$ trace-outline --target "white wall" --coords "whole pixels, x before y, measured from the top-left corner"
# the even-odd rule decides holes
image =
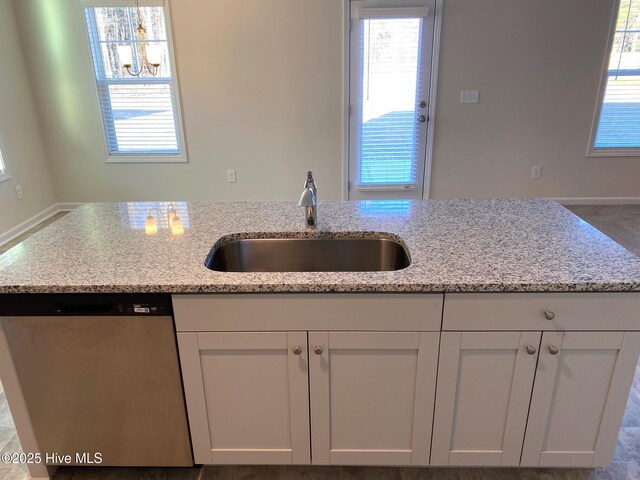
[[[170,0],[186,137],[190,163],[169,165],[117,165],[104,163],[105,154],[79,0],[15,0],[40,116],[60,201],[163,199],[296,199],[307,168],[315,170],[322,199],[340,199],[342,180],[342,102],[343,0]],[[585,157],[614,0],[445,0],[441,47],[431,193],[434,198],[536,196],[571,197],[640,197],[640,158],[589,158]],[[459,105],[460,89],[480,89],[479,105]],[[238,184],[226,184],[226,169],[237,169]],[[541,180],[529,179],[533,164],[544,167]]]
[[[585,158],[587,150],[609,31],[613,0],[445,0],[434,149],[432,196],[436,198],[538,196],[565,197],[640,197],[640,158]],[[460,105],[459,100],[461,89],[477,89],[481,91],[479,105]],[[541,180],[530,180],[533,165],[543,166]]]
[[[0,234],[7,231],[47,208],[55,203],[53,188],[41,138],[36,114],[31,95],[27,73],[17,28],[15,14],[11,0],[0,0],[0,135],[2,139],[4,159],[8,172],[12,178],[7,181],[0,182]],[[18,184],[22,186],[25,199],[18,201],[14,187]]]
[[[79,202],[90,201],[164,199],[298,199],[308,169],[315,170],[322,199],[339,199],[341,194],[342,110],[342,61],[343,9],[341,0],[262,0],[256,1],[214,0],[171,0],[171,13],[189,164],[104,164],[105,154],[89,53],[86,47],[82,13],[78,0],[18,0],[17,6],[31,71],[35,78],[34,89],[52,162],[57,191],[61,201]],[[226,169],[237,169],[238,184],[226,184]]]

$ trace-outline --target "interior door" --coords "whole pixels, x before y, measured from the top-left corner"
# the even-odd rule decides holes
[[[435,15],[435,0],[352,0],[351,5],[350,40],[349,147],[349,200],[378,199],[421,199],[423,194],[429,112],[429,98]]]

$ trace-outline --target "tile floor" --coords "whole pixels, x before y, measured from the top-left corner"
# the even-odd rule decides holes
[[[234,466],[181,469],[156,468],[152,469],[117,468],[59,468],[54,477],[55,480],[197,480],[201,476],[202,480],[640,480],[640,367],[639,363],[623,422],[613,462],[609,467],[602,469],[544,469],[404,468],[334,467],[302,467]],[[571,210],[636,254],[640,255],[640,205],[634,206],[570,206]],[[21,449],[1,385],[0,386],[0,452],[19,452]],[[30,477],[24,465],[7,466],[0,463],[0,480],[26,480]],[[39,225],[11,243],[11,247],[44,226]],[[0,254],[8,248],[0,245]],[[47,224],[56,219],[52,217]]]

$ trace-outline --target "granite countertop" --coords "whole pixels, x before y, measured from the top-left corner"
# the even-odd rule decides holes
[[[175,236],[159,222],[158,235],[145,235],[144,222],[151,206],[156,219],[158,208],[166,213],[167,203],[97,203],[84,205],[0,256],[0,293],[143,292],[197,293],[264,292],[425,292],[640,291],[640,259],[555,202],[542,199],[319,202],[319,229],[315,232],[303,228],[303,210],[293,202],[252,202],[230,203],[173,202],[186,227],[183,235]],[[208,270],[203,263],[213,245],[223,237],[264,236],[369,235],[362,232],[375,232],[376,236],[402,239],[413,262],[405,269],[393,272],[247,273],[223,273]]]

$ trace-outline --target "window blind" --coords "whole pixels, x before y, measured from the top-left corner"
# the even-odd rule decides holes
[[[131,46],[133,53],[132,71],[140,70],[139,47],[135,33],[137,25],[136,9],[132,7],[87,7],[85,13],[94,64],[98,93],[104,124],[107,143],[110,155],[179,155],[182,149],[178,123],[176,93],[171,71],[171,63],[163,6],[145,6],[140,8],[143,24],[147,31],[148,43],[157,47],[161,53],[159,72],[154,76],[145,70],[139,77],[130,76],[123,67],[118,54],[118,46]]]
[[[640,0],[621,0],[620,4],[609,62],[607,83],[602,103],[594,145],[595,149],[640,148]]]
[[[416,97],[420,98],[421,72],[419,68],[422,18],[362,18],[361,23],[361,47],[359,88],[361,96],[359,104],[360,141],[359,150],[359,186],[416,185],[419,137],[419,129],[416,122]]]

